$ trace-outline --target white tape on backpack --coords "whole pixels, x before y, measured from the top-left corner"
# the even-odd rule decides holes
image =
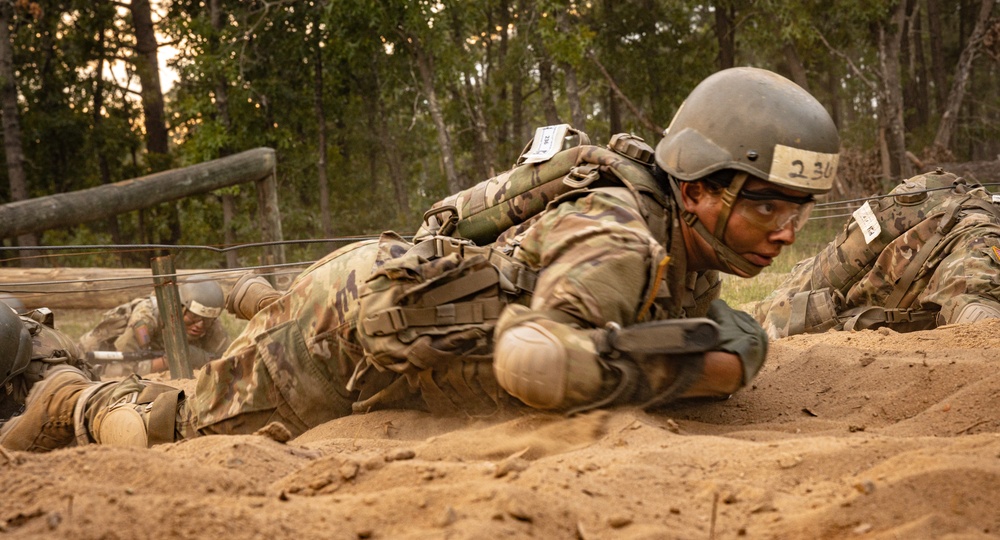
[[[870,244],[874,239],[878,237],[881,232],[881,227],[870,205],[870,201],[868,201],[853,213],[853,217],[860,227],[867,245]]]

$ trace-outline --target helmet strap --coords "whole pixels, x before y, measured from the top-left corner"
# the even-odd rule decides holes
[[[748,178],[748,173],[740,171],[736,174],[730,184],[723,193],[721,198],[723,206],[719,213],[714,235],[717,239],[722,240],[725,230],[734,205],[740,191]]]
[[[716,234],[712,234],[699,219],[697,215],[685,209],[681,193],[678,184],[678,180],[671,178],[670,185],[676,199],[681,216],[685,223],[701,236],[711,247],[720,261],[725,265],[727,272],[735,274],[743,273],[749,277],[757,276],[764,268],[750,262],[725,245],[722,238],[736,195],[730,196],[730,202],[726,205],[725,200],[728,193],[738,193],[747,178],[747,173],[739,173],[723,196],[724,205],[719,215],[719,219],[716,229]],[[733,185],[738,183],[734,192]]]

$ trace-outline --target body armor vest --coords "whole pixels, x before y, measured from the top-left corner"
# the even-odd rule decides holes
[[[607,148],[582,143],[563,149],[541,162],[524,162],[514,168],[436,203],[425,215],[425,220],[412,245],[393,233],[382,234],[375,270],[360,292],[358,336],[365,349],[366,363],[384,375],[392,375],[389,383],[366,384],[363,380],[386,377],[357,370],[350,386],[357,382],[361,395],[355,409],[364,410],[400,402],[418,390],[427,408],[438,412],[473,411],[482,413],[498,406],[505,397],[493,378],[491,364],[493,329],[506,304],[529,302],[537,273],[492,245],[503,232],[522,224],[541,213],[549,203],[582,190],[600,188],[627,189],[658,240],[666,240],[665,209],[669,199],[652,174],[652,149],[640,139],[621,133],[612,138]],[[587,142],[586,135],[571,129],[574,142]]]

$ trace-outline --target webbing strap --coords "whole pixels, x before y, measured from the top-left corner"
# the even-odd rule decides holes
[[[871,306],[862,308],[855,308],[844,313],[850,316],[844,324],[844,331],[852,331],[869,329],[881,324],[896,324],[929,320],[937,316],[937,311],[925,310],[887,309],[877,306]]]
[[[499,284],[504,291],[516,294],[524,291],[530,293],[534,291],[537,274],[519,262],[500,252],[487,246],[479,246],[454,238],[436,236],[420,242],[409,249],[407,253],[412,253],[427,260],[443,257],[456,253],[464,257],[476,255],[483,255],[500,273]]]
[[[491,266],[470,273],[427,292],[422,297],[420,304],[424,306],[439,306],[476,293],[491,286],[497,285],[499,281],[497,271]]]
[[[722,207],[717,218],[716,228],[713,235],[717,238],[722,239],[732,210],[739,193],[749,176],[748,173],[740,171],[735,176],[729,185],[723,193],[721,198],[723,203]]]
[[[151,405],[147,427],[148,446],[174,442],[175,425],[178,401],[183,392],[179,390],[170,390],[157,395]]]
[[[913,259],[908,263],[907,267],[883,305],[887,309],[893,309],[898,308],[901,301],[906,292],[930,255],[943,238],[954,226],[958,220],[958,215],[964,203],[969,200],[971,196],[966,196],[945,211],[934,234],[924,244]]]
[[[808,301],[812,291],[807,290],[796,293],[791,300],[791,310],[789,316],[789,322],[788,335],[793,335],[805,333],[806,319],[807,315]]]
[[[372,315],[361,321],[366,333],[377,336],[392,334],[408,328],[452,325],[461,324],[478,324],[498,318],[506,303],[497,298],[491,298],[422,308],[410,307],[394,307]]]

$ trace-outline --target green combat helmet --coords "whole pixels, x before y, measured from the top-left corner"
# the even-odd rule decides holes
[[[784,187],[811,194],[823,194],[830,190],[836,175],[840,142],[836,127],[826,110],[814,97],[791,81],[770,71],[754,68],[740,67],[721,71],[707,78],[694,89],[679,109],[655,150],[655,161],[660,168],[677,181],[697,181],[717,171],[732,170],[746,174],[737,174],[723,196],[724,206],[714,233],[709,231],[691,214],[681,209],[682,217],[708,242],[731,271],[739,270],[752,277],[762,269],[740,257],[724,244],[722,237],[734,202],[748,175]],[[677,186],[671,181],[676,196]]]
[[[181,302],[185,310],[208,319],[214,319],[220,316],[225,305],[225,296],[221,287],[216,281],[204,278],[197,278],[180,284],[178,289]]]
[[[4,388],[11,379],[24,371],[30,362],[32,354],[32,342],[30,332],[24,325],[16,313],[5,304],[0,306],[0,375],[2,381],[0,388]]]

